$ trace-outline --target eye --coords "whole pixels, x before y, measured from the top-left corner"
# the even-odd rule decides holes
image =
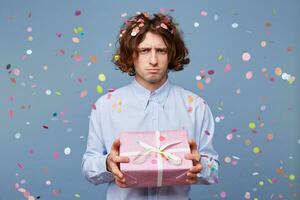
[[[140,49],[139,52],[141,54],[145,54],[149,52],[149,49]]]
[[[167,49],[158,49],[158,53],[162,54],[164,54],[162,55],[167,54]]]

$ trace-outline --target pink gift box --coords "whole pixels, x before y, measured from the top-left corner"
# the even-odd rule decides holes
[[[120,156],[127,156],[131,159],[129,163],[120,163],[120,168],[124,175],[126,180],[126,185],[129,187],[157,187],[171,185],[177,185],[188,184],[186,181],[187,177],[186,174],[193,165],[191,160],[184,159],[184,154],[190,153],[190,148],[188,143],[187,132],[184,130],[176,130],[174,131],[161,131],[139,132],[124,132],[120,134],[120,143],[121,141],[120,152]]]

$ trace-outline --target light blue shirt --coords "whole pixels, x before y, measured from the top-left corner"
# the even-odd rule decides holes
[[[168,80],[159,88],[152,92],[143,87],[134,79],[131,83],[114,91],[109,92],[98,99],[91,113],[89,127],[89,132],[86,151],[83,157],[82,166],[82,171],[87,180],[96,185],[108,182],[107,195],[107,200],[126,200],[130,199],[139,200],[170,200],[189,199],[190,186],[172,186],[141,188],[120,188],[115,184],[113,176],[106,168],[106,159],[111,148],[112,143],[118,136],[120,132],[129,131],[177,130],[184,128],[187,132],[189,138],[196,141],[201,157],[202,171],[198,175],[198,180],[196,184],[212,184],[218,182],[218,154],[214,149],[212,143],[214,132],[214,120],[209,107],[205,101],[197,95],[181,87],[174,85]]]

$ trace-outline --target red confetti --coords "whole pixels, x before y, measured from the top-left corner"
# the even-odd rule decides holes
[[[45,129],[46,129],[50,128],[46,125],[43,125],[44,130]]]
[[[76,10],[75,12],[75,16],[80,16],[81,15],[81,11],[80,10]]]
[[[208,73],[209,75],[213,75],[214,74],[214,70],[209,70]]]

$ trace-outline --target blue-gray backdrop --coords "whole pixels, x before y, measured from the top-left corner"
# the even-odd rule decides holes
[[[299,108],[300,44],[300,2],[296,0],[240,1],[128,1],[103,1],[91,0],[87,1],[1,0],[0,5],[0,165],[0,200],[25,199],[104,199],[106,185],[93,186],[82,177],[80,170],[81,159],[85,149],[88,130],[89,115],[94,102],[111,88],[117,88],[130,82],[130,77],[116,69],[110,60],[115,48],[115,43],[120,25],[131,15],[138,11],[147,11],[151,13],[159,11],[171,14],[179,24],[184,34],[184,39],[190,51],[191,62],[184,71],[170,74],[170,80],[198,94],[208,101],[214,115],[216,127],[214,145],[220,156],[220,184],[209,186],[193,186],[191,195],[192,199],[300,199],[299,184],[300,112]]]

